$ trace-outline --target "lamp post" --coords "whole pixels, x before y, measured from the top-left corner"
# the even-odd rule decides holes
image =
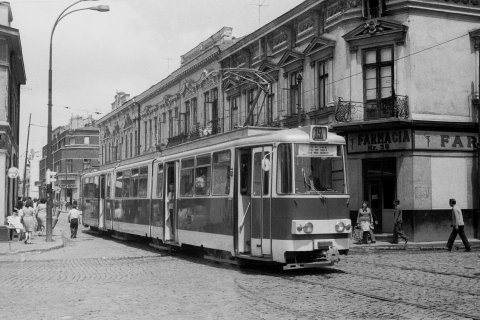
[[[101,5],[93,7],[81,8],[70,11],[67,10],[80,2],[93,1],[99,1],[97,0],[79,0],[70,5],[61,12],[54,23],[51,33],[50,40],[49,62],[48,81],[48,110],[47,141],[47,150],[46,167],[45,172],[48,169],[53,170],[52,139],[52,43],[54,31],[61,20],[72,13],[84,10],[92,10],[101,12],[105,12],[109,11],[109,7],[105,5]],[[53,200],[53,188],[52,183],[47,185],[47,206],[46,241],[51,243],[52,239],[52,222]]]

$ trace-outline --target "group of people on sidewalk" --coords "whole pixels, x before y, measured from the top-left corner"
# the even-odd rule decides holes
[[[9,239],[13,240],[14,231],[18,233],[19,242],[23,240],[25,244],[32,244],[32,239],[35,231],[38,236],[44,236],[46,228],[47,208],[46,199],[36,200],[38,199],[25,198],[18,201],[11,215],[7,217],[7,222],[10,229]],[[72,209],[69,211],[68,220],[70,224],[71,234],[71,238],[76,238],[78,227],[82,213],[77,208],[77,202],[73,201]],[[57,222],[61,211],[57,209],[55,215]],[[56,226],[53,223],[52,229]]]
[[[463,217],[461,209],[457,205],[455,199],[449,199],[449,204],[452,208],[452,222],[451,224],[452,230],[447,243],[446,249],[450,251],[452,250],[453,244],[457,236],[460,235],[466,251],[467,252],[471,251],[471,246],[465,234]],[[361,208],[359,209],[356,222],[361,231],[361,240],[362,244],[368,244],[368,238],[370,235],[371,243],[377,243],[373,232],[374,226],[378,223],[372,211],[368,206],[368,202],[364,201]],[[398,244],[400,239],[404,240],[405,246],[408,242],[408,238],[403,231],[403,222],[402,211],[399,200],[395,200],[393,204],[394,206],[393,219],[394,223],[392,244]]]

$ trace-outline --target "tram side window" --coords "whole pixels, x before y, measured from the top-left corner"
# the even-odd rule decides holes
[[[191,159],[185,159],[181,161],[181,165],[180,188],[180,195],[183,196],[192,196],[193,194],[194,178],[194,158],[189,158]]]
[[[111,178],[110,174],[107,174],[106,177],[106,197],[107,199],[111,198]]]
[[[86,198],[88,198],[88,179],[90,178],[84,178],[83,181],[83,196]]]
[[[115,196],[116,198],[120,198],[122,197],[123,183],[123,172],[117,172],[116,174],[115,191]]]
[[[254,166],[253,189],[254,195],[259,196],[262,194],[267,196],[269,192],[269,171],[262,170],[262,162],[263,158],[268,159],[270,158],[270,153],[265,154],[259,153],[254,153]],[[263,180],[263,191],[262,188],[262,178]],[[263,178],[262,175],[256,173],[263,173]]]
[[[160,164],[158,165],[157,176],[156,192],[155,194],[157,198],[163,198],[163,189],[164,179],[163,164]]]
[[[287,194],[292,192],[292,152],[290,144],[280,144],[278,148],[278,157],[277,155],[278,160],[277,173],[277,194]]]
[[[141,167],[139,173],[138,192],[138,197],[142,197],[143,198],[147,197],[148,176],[148,167],[144,166],[145,167]]]
[[[95,198],[99,198],[100,194],[100,178],[99,176],[95,176],[93,182],[93,195]]]
[[[197,164],[195,172],[195,195],[210,195],[211,175],[211,155],[197,156]]]
[[[131,197],[138,197],[138,191],[139,173],[139,169],[137,168],[131,170],[131,176],[130,180],[131,186]]]
[[[131,185],[132,187],[131,178],[132,174],[131,170],[127,170],[123,172],[123,182],[122,197],[127,198],[131,196]]]
[[[231,154],[229,150],[225,151],[219,152],[213,154],[213,163],[212,194],[215,195],[228,195],[230,191],[230,171],[231,169],[230,164],[231,158]]]

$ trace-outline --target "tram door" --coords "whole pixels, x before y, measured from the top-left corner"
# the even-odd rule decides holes
[[[165,190],[164,194],[165,198],[164,205],[165,203],[165,219],[164,223],[165,229],[164,231],[165,241],[176,242],[177,240],[177,195],[177,190],[176,175],[177,167],[175,162],[170,162],[165,165],[165,171],[166,175],[165,180]]]
[[[251,163],[252,161],[251,150],[240,150],[237,157],[238,169],[237,181],[238,195],[237,220],[238,221],[237,230],[238,237],[237,242],[237,252],[241,254],[251,254],[251,178],[252,174]]]
[[[98,210],[99,208],[99,229],[104,229],[105,227],[105,220],[106,200],[106,180],[105,175],[101,175],[100,178],[99,184],[100,188],[100,196]]]
[[[251,188],[251,255],[256,256],[263,257],[271,255],[271,170],[272,147],[260,147],[252,149],[252,165]]]

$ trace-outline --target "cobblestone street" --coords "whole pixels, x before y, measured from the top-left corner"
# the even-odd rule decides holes
[[[42,253],[24,253],[0,256],[2,299],[11,303],[0,306],[1,319],[122,319],[365,319],[449,319],[480,318],[480,262],[478,250],[470,253],[437,251],[423,252],[370,253],[347,256],[333,269],[280,272],[262,269],[242,269],[211,263],[193,258],[162,253],[142,244],[119,241],[81,231],[77,240],[65,239],[65,247]],[[59,227],[67,233],[66,221],[61,221]]]

